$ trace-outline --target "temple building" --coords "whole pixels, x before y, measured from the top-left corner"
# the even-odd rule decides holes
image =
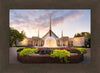
[[[39,30],[38,32],[38,36],[34,36],[31,38],[25,38],[23,41],[19,42],[17,40],[17,46],[43,46],[46,39],[46,38],[51,37],[55,38],[56,42],[57,42],[57,46],[85,46],[85,45],[87,42],[87,38],[83,37],[76,37],[70,38],[67,36],[63,36],[63,31],[62,31],[60,39],[52,30],[51,23],[51,17],[50,19],[50,24],[48,32],[41,38],[39,36]]]

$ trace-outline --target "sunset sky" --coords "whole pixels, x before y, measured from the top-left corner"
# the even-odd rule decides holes
[[[75,37],[73,36],[77,33],[86,32],[91,32],[91,11],[88,9],[64,9],[66,10],[62,9],[42,9],[44,10],[40,9],[11,9],[9,12],[9,18],[10,18],[9,22],[9,26],[13,28],[18,30],[20,33],[23,29],[27,37],[31,38],[33,36],[38,36],[38,29],[40,34],[40,37],[42,37],[48,32],[50,23],[50,15],[51,17],[51,21],[52,31],[59,37],[61,37],[61,33],[63,30],[63,35],[66,36],[71,37]]]

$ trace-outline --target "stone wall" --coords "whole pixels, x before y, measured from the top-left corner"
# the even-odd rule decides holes
[[[85,46],[85,42],[86,38],[84,37],[76,37],[74,38],[73,39],[73,46]]]

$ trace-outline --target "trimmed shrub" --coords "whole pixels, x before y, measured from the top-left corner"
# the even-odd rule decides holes
[[[83,48],[85,46],[73,46],[73,48]]]
[[[75,48],[78,50],[82,53],[85,54],[87,53],[87,50],[83,48]]]
[[[25,47],[20,47],[15,51],[19,52],[22,51]]]
[[[52,51],[53,50],[47,49],[43,49],[45,50],[39,50],[38,53],[41,54],[49,54],[50,55]]]
[[[52,52],[50,56],[54,58],[57,57],[59,58],[62,63],[63,59],[64,59],[65,62],[67,62],[67,57],[70,57],[70,52],[66,50],[59,50],[55,49],[54,51],[53,49],[53,54]]]
[[[75,49],[71,49],[67,51],[70,51],[70,53],[74,53],[81,54],[81,52],[79,50]]]
[[[30,49],[32,48],[28,49],[23,49],[20,53],[20,54],[18,55],[23,56],[30,54],[34,54],[39,51],[38,50],[37,48],[35,49]]]
[[[32,48],[32,49],[35,53],[38,52],[38,48]]]

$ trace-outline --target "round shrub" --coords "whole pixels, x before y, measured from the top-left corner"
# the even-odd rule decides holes
[[[62,62],[64,57],[64,61],[67,62],[67,57],[70,57],[70,52],[66,50],[59,50],[55,49],[54,51],[53,49],[53,54],[52,52],[50,56],[54,58],[57,57],[58,57]]]
[[[87,53],[87,50],[83,48],[75,48],[78,50],[82,53],[85,54]]]
[[[22,56],[24,56],[30,54],[34,54],[38,51],[37,47],[36,49],[30,49],[32,48],[28,49],[24,49],[21,51],[19,55]]]

